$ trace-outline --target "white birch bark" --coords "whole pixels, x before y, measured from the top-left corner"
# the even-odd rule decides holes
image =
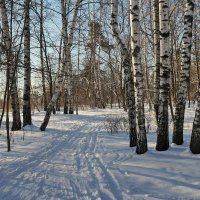
[[[173,143],[179,145],[183,144],[183,133],[184,119],[185,109],[187,97],[187,91],[189,79],[189,75],[191,63],[191,55],[192,37],[192,33],[194,9],[194,0],[185,0],[185,4],[184,25],[184,32],[182,40],[181,61],[181,69],[179,85],[179,89],[178,89],[176,105],[175,118],[173,134]]]
[[[164,151],[168,149],[169,148],[168,117],[168,106],[169,100],[170,78],[170,53],[169,22],[169,1],[167,0],[159,0],[159,14],[160,36],[160,59],[161,63],[160,74],[160,86],[159,97],[160,101],[158,115],[158,120],[157,139],[156,150],[160,151]]]
[[[65,69],[64,78],[65,78],[64,83],[64,114],[68,114],[68,82],[68,64],[70,62],[66,60],[69,58],[69,49],[67,47],[68,38],[67,27],[68,22],[66,12],[66,6],[68,5],[68,1],[62,0],[61,0],[61,4],[62,22],[62,34],[64,46],[63,49],[63,60],[62,64]]]
[[[7,62],[7,66],[9,69],[9,75],[8,73],[9,81],[9,87],[11,98],[12,112],[13,118],[13,122],[11,130],[20,130],[21,128],[20,110],[19,103],[17,87],[16,80],[16,76],[17,72],[16,65],[14,61],[14,58],[12,50],[11,39],[9,30],[9,26],[7,12],[5,0],[0,0],[0,6],[2,25],[2,29],[3,39],[5,43],[6,53]]]
[[[30,6],[30,0],[25,0],[24,2],[25,6],[24,8],[25,12],[24,23],[24,85],[23,104],[23,126],[30,125],[31,125],[32,122],[31,117],[31,104],[30,100],[31,78],[31,72],[30,53],[30,18],[29,14]]]
[[[140,36],[139,11],[139,7],[138,0],[130,0],[130,17],[131,37],[131,45],[132,59],[132,63],[134,70],[134,80],[135,90],[136,96],[135,94],[136,102],[136,114],[137,140],[137,144],[136,153],[141,154],[145,153],[147,150],[147,141],[145,125],[144,103],[144,92],[143,94],[144,88],[144,84],[143,86],[144,80],[144,75],[143,68],[141,64],[141,53],[140,48],[141,50],[140,41]]]
[[[99,107],[101,108],[105,108],[105,105],[103,97],[103,93],[101,80],[100,65],[100,58],[98,59],[97,70],[96,68],[97,72],[97,83],[98,87],[99,99],[99,105],[100,103]],[[99,24],[100,28],[100,31],[98,40],[99,44],[99,48],[98,52],[99,56],[101,52],[101,45],[100,45],[102,37],[101,30],[102,32],[102,24],[103,8],[103,0],[100,0],[99,5],[100,3],[100,20],[99,18],[100,22]]]
[[[118,11],[118,1],[116,0],[111,0],[111,22],[112,34],[115,39],[116,39],[118,47],[121,51],[123,60],[122,63],[124,71],[125,79],[126,92],[127,102],[128,111],[129,125],[130,146],[131,147],[136,146],[136,142],[137,138],[136,131],[135,104],[134,89],[133,78],[131,68],[131,56],[125,45],[122,41],[119,34],[118,29],[118,23],[117,19]]]
[[[160,79],[159,81],[160,73],[160,48],[159,31],[159,0],[153,0],[153,5],[154,11],[153,9],[154,31],[154,61],[155,65],[154,76],[154,110],[157,123],[158,123],[158,116],[159,98],[159,93]]]
[[[69,53],[68,56],[67,60],[69,69],[68,81],[69,89],[68,88],[69,96],[69,114],[73,114],[74,112],[74,103],[73,98],[74,94],[73,87],[73,74],[71,58],[71,49],[73,42],[73,38],[76,25],[77,21],[78,9],[82,0],[77,0],[75,7],[76,8],[74,12],[72,23],[69,34],[68,35],[68,43],[67,45]]]
[[[67,48],[67,65],[68,69],[67,72],[67,79],[68,89],[67,87],[68,94],[68,98],[69,110],[69,114],[73,114],[74,112],[74,103],[73,98],[74,94],[73,87],[73,72],[72,68],[71,55],[71,47],[73,45],[68,43]],[[70,44],[71,46],[69,46]]]

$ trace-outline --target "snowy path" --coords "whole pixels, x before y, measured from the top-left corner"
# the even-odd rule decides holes
[[[45,133],[40,132],[38,128],[44,115],[40,114],[36,114],[35,119],[35,125],[31,130],[27,129],[15,136],[16,140],[12,152],[8,153],[4,151],[0,151],[0,200],[87,200],[116,200],[165,199],[200,199],[200,175],[199,171],[200,157],[191,155],[188,151],[186,146],[178,147],[173,145],[170,151],[161,153],[154,151],[154,143],[150,141],[150,149],[148,153],[142,156],[136,155],[133,149],[128,148],[128,137],[126,133],[113,135],[109,135],[104,129],[104,117],[105,111],[97,112],[83,112],[82,115],[76,116],[69,115],[65,116],[60,114],[52,117],[49,127]],[[5,147],[1,136],[0,145],[1,149]],[[19,139],[25,132],[25,142]],[[155,135],[150,133],[149,138],[154,141]]]
[[[58,130],[48,131],[52,136],[50,143],[48,143],[37,152],[30,156],[23,159],[16,160],[13,165],[4,165],[1,167],[0,194],[0,199],[4,200],[39,199],[116,199],[118,198],[123,199],[118,183],[116,181],[105,167],[101,160],[96,153],[96,147],[99,142],[98,137],[99,129],[99,125],[102,125],[97,118],[97,121],[89,122],[86,121],[79,126],[76,124],[71,124],[70,131],[63,131],[59,132]]]

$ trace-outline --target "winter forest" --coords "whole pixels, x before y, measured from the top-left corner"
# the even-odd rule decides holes
[[[199,172],[200,156],[200,2],[196,0],[41,0],[0,0],[0,178],[0,200],[155,200],[164,199],[200,200],[200,176]]]

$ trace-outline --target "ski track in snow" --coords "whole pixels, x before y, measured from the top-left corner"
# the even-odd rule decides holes
[[[6,165],[1,167],[0,194],[0,199],[4,200],[39,199],[116,199],[118,198],[123,199],[118,183],[106,168],[101,160],[95,152],[98,139],[99,123],[90,123],[85,122],[84,124],[77,128],[77,124],[71,127],[70,131],[64,132],[63,130],[63,134],[52,132],[53,136],[51,142],[43,147],[36,153],[25,159],[17,161],[17,158],[14,162],[14,165]]]
[[[159,153],[154,151],[151,145],[147,154],[140,156],[134,153],[135,148],[128,148],[128,135],[125,133],[113,135],[108,134],[104,128],[104,114],[110,114],[111,110],[106,111],[96,111],[86,112],[79,116],[73,115],[57,115],[53,116],[45,133],[38,131],[43,115],[37,113],[34,119],[37,119],[35,126],[28,136],[29,130],[25,130],[25,142],[27,146],[20,140],[16,141],[24,145],[24,149],[19,148],[20,145],[13,146],[13,152],[8,153],[4,151],[0,158],[0,200],[116,200],[140,200],[171,199],[196,200],[200,199],[200,177],[198,167],[200,163],[200,157],[191,155],[184,146],[179,148],[173,145],[168,153]],[[5,147],[2,143],[2,137],[0,137],[0,147]],[[187,166],[189,162],[193,166]],[[30,141],[27,139],[30,135]],[[35,140],[31,140],[35,136]],[[119,111],[114,112],[121,113]]]

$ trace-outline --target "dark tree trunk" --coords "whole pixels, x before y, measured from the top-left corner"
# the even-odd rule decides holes
[[[193,154],[200,154],[200,84],[199,82],[198,97],[197,102],[197,106],[195,114],[195,118],[194,119],[192,131],[190,145],[190,149]]]
[[[30,91],[31,85],[31,73],[30,54],[30,19],[29,15],[30,5],[30,0],[25,0],[25,9],[24,28],[24,71],[24,85],[23,104],[23,126],[30,125],[32,124],[31,113],[31,101],[30,97],[31,89]]]

